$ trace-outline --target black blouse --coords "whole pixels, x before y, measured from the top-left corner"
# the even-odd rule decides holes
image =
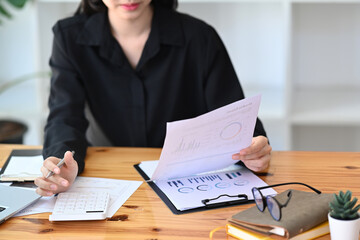
[[[152,22],[151,31],[136,69],[131,67],[119,44],[111,34],[110,27],[106,13],[98,13],[90,16],[80,15],[58,21],[53,29],[54,35],[52,55],[50,61],[52,72],[49,106],[50,111],[45,129],[44,157],[53,156],[61,158],[66,150],[75,150],[75,158],[79,166],[79,174],[84,170],[84,160],[88,143],[85,133],[89,123],[84,114],[84,105],[88,105],[94,117],[104,133],[114,146],[158,147],[162,147],[166,132],[166,122],[191,118],[244,98],[243,92],[227,52],[219,36],[213,28],[200,20],[184,14],[156,7]],[[261,122],[257,120],[254,136],[266,134]]]

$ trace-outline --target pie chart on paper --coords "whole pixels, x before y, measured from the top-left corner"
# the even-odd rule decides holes
[[[240,122],[234,122],[229,124],[223,128],[220,134],[220,137],[225,140],[229,140],[234,138],[238,135],[239,135],[242,129],[242,126]]]

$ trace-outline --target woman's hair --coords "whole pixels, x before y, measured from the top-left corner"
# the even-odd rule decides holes
[[[101,12],[105,12],[107,9],[102,0],[81,0],[80,4],[75,13],[75,15],[81,14],[83,13],[86,15],[91,15],[95,13]],[[151,0],[151,4],[155,6],[161,6],[175,11],[178,5],[178,1],[176,0]]]

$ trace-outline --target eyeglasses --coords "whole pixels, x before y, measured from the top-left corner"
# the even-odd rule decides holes
[[[290,191],[287,195],[288,199],[287,200],[284,204],[280,204],[274,197],[270,196],[266,196],[266,199],[262,194],[260,190],[262,190],[268,188],[292,184],[299,184],[307,187],[319,194],[322,192],[306,184],[298,182],[290,182],[288,183],[284,183],[272,185],[261,187],[256,187],[252,188],[252,192],[257,208],[262,212],[265,210],[266,206],[267,206],[270,213],[274,220],[279,221],[280,221],[281,217],[281,208],[286,207],[290,200],[292,196],[292,191]]]

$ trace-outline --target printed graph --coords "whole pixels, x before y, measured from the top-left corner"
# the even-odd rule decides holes
[[[239,122],[233,122],[225,126],[222,130],[220,134],[220,137],[224,140],[229,140],[234,138],[239,135],[242,129],[242,124]]]
[[[233,172],[231,173],[226,173],[225,175],[230,179],[236,178],[242,175],[241,174],[240,172]]]
[[[220,190],[229,188],[234,186],[241,187],[245,186],[249,184],[249,180],[243,179],[243,174],[239,171],[232,172],[222,173],[216,174],[212,174],[200,176],[199,177],[195,176],[185,178],[170,180],[167,181],[167,187],[174,190],[179,193],[184,194],[196,193],[197,192],[213,191],[216,189]]]

